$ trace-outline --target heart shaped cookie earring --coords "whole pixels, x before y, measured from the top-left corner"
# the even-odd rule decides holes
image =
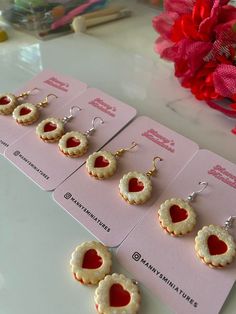
[[[62,118],[48,118],[40,122],[36,128],[36,133],[43,141],[51,143],[59,141],[59,140],[65,132],[64,127],[64,126],[74,118],[77,112],[81,110],[81,108],[77,106],[72,106],[70,109],[70,115]]]
[[[24,103],[20,105],[15,108],[12,114],[14,119],[15,119],[18,124],[24,125],[24,126],[33,124],[36,120],[37,121],[40,115],[39,109],[43,108],[47,106],[49,102],[49,97],[58,98],[57,96],[53,94],[50,94],[46,96],[45,100],[36,104],[28,103]]]
[[[58,144],[60,150],[65,156],[75,158],[79,157],[83,155],[87,152],[88,148],[88,137],[94,134],[95,131],[97,127],[96,125],[96,121],[99,121],[100,125],[104,123],[103,119],[100,117],[95,117],[92,121],[92,128],[91,128],[84,133],[76,131],[69,132],[62,136]]]
[[[89,156],[86,162],[86,167],[89,174],[93,177],[97,179],[105,179],[111,176],[116,172],[117,166],[117,158],[121,157],[124,153],[132,149],[138,145],[134,142],[132,142],[131,146],[127,148],[124,148],[120,149],[114,153],[113,153],[106,151],[101,151],[95,152]]]
[[[111,254],[106,246],[100,243],[95,241],[88,241],[90,242],[85,242],[78,246],[73,253],[70,261],[71,269],[75,279],[79,281],[83,284],[93,284],[91,285],[97,284],[100,280],[104,279],[105,276],[110,273],[111,269],[112,261]]]
[[[224,226],[213,225],[205,226],[199,231],[195,239],[195,250],[197,255],[203,263],[212,268],[217,268],[219,269],[224,267],[232,262],[236,255],[236,245],[234,240],[232,236],[230,235],[229,230],[233,227],[233,223],[236,218],[236,216],[230,216],[225,222]]]
[[[13,111],[19,104],[19,100],[27,98],[29,95],[33,95],[35,91],[39,91],[39,89],[37,88],[35,88],[31,90],[26,92],[21,93],[19,96],[13,95],[12,93],[0,94],[0,115],[10,115]]]
[[[119,186],[120,196],[121,194],[122,198],[130,204],[134,204],[136,205],[143,204],[151,197],[152,189],[152,183],[150,177],[156,174],[157,172],[157,168],[155,162],[157,158],[160,161],[164,160],[158,156],[156,156],[153,160],[153,168],[149,171],[146,174],[134,171],[135,172],[130,172],[124,175],[120,181]]]
[[[158,216],[161,227],[169,234],[172,236],[181,236],[186,234],[192,231],[196,224],[196,215],[195,210],[191,207],[190,203],[195,200],[196,196],[205,190],[208,185],[208,182],[198,182],[203,187],[199,191],[191,193],[187,198],[187,201],[179,198],[172,198],[166,201],[160,205],[158,212]]]
[[[113,273],[112,275],[108,275],[101,281],[95,291],[95,303],[97,311],[101,314],[124,313],[134,314],[138,313],[139,308],[141,300],[141,296],[136,282],[135,282],[121,274]]]

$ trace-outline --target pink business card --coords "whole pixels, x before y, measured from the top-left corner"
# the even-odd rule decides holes
[[[213,269],[202,263],[196,255],[194,247],[194,239],[199,229],[210,224],[223,226],[228,217],[236,214],[235,202],[236,178],[236,166],[223,158],[209,151],[201,150],[190,162],[162,194],[145,217],[127,237],[118,250],[117,255],[118,259],[127,270],[131,272],[134,278],[144,284],[170,306],[174,309],[175,313],[183,313],[214,314],[219,312],[227,297],[234,283],[236,276],[236,260],[230,265],[222,269]],[[192,205],[197,214],[197,224],[192,232],[182,237],[173,237],[164,232],[159,223],[157,212],[163,202],[171,198],[180,198],[185,199],[193,192],[199,190],[198,182],[205,181],[209,184],[206,189],[198,195]],[[236,222],[230,232],[236,240]]]
[[[39,121],[44,119],[60,109],[70,100],[79,95],[85,91],[87,87],[87,85],[79,80],[68,77],[51,71],[45,70],[35,77],[30,81],[23,87],[18,90],[15,95],[37,88],[38,91],[21,101],[21,103],[31,103],[35,104],[44,100],[47,95],[52,94],[56,95],[58,98],[56,99],[50,96],[48,105],[44,108],[40,108],[40,116]],[[0,115],[0,154],[3,154],[7,148],[21,137],[30,131],[34,130],[37,123],[27,126],[23,126],[16,123],[11,114],[4,116]],[[4,93],[2,90],[1,93]],[[4,91],[9,92],[11,91]]]
[[[136,110],[128,105],[117,100],[97,89],[88,89],[84,93],[66,104],[60,111],[52,114],[53,117],[61,119],[66,116],[70,115],[70,109],[74,106],[79,106],[82,110],[76,113],[75,117],[65,125],[65,132],[76,131],[84,133],[92,128],[92,122],[95,117],[99,117],[104,121],[103,125],[96,121],[96,130],[93,135],[88,137],[89,147],[87,153],[78,158],[73,158],[67,157],[59,151],[58,143],[46,143],[37,136],[35,130],[28,133],[13,144],[6,150],[5,155],[12,163],[30,178],[43,189],[49,191],[54,189],[83,164],[90,153],[99,149],[106,143],[136,115]]]
[[[184,166],[193,156],[198,150],[197,144],[152,120],[147,117],[140,117],[136,119],[107,145],[101,150],[106,150],[114,153],[121,148],[129,147],[134,140],[139,145],[134,149],[127,152],[117,160],[118,164],[117,172],[111,178],[104,180],[97,180],[89,176],[84,165],[54,191],[54,198],[64,209],[89,230],[101,241],[107,245],[113,247],[119,245],[136,224],[139,222],[153,203]],[[118,187],[119,181],[124,174],[130,171],[137,171],[145,173],[152,168],[152,161],[155,156],[159,156],[165,159],[161,162],[157,162],[158,172],[157,176],[151,178],[153,189],[152,197],[145,205],[130,205],[121,198]]]

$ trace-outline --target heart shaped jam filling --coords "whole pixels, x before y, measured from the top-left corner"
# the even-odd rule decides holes
[[[211,255],[219,255],[224,254],[227,250],[228,248],[225,242],[221,240],[215,235],[210,235],[208,238],[207,242],[209,251]]]
[[[131,299],[130,293],[123,288],[122,285],[118,284],[113,284],[110,289],[110,306],[113,307],[121,307],[125,306],[129,304]]]
[[[76,147],[80,145],[80,140],[73,137],[72,137],[68,139],[66,143],[67,148]]]
[[[44,132],[49,132],[54,131],[57,127],[57,125],[51,122],[49,122],[45,124],[44,128]]]
[[[143,183],[136,178],[131,178],[129,181],[129,192],[139,192],[143,190],[144,188],[144,187]]]
[[[12,101],[6,96],[4,96],[0,98],[0,105],[6,105],[10,103]]]
[[[96,269],[100,267],[103,263],[103,262],[102,258],[98,255],[96,250],[94,249],[89,249],[85,254],[83,259],[82,268],[89,269]]]
[[[29,114],[31,111],[32,110],[26,107],[24,107],[20,110],[20,114],[19,112],[20,116],[21,116]]]
[[[109,161],[105,158],[102,156],[98,156],[95,160],[94,167],[96,168],[100,168],[107,167],[109,165]]]
[[[183,208],[182,208],[177,205],[173,205],[172,207],[171,205],[169,212],[170,210],[170,215],[173,223],[178,223],[176,222],[185,221],[183,220],[187,219],[188,215],[187,211]]]

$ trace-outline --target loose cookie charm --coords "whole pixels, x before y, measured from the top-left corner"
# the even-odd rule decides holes
[[[22,99],[26,98],[30,95],[33,94],[33,91],[39,91],[39,89],[37,88],[35,88],[31,90],[26,92],[21,93],[19,96],[13,95],[12,93],[0,94],[0,115],[10,115],[13,111],[19,104],[19,100]]]
[[[61,118],[48,118],[40,122],[36,128],[36,133],[43,141],[51,143],[59,141],[59,140],[65,132],[64,129],[64,125],[71,121],[75,116],[76,111],[80,111],[82,109],[77,106],[74,106],[70,108],[70,115],[60,119]]]
[[[58,98],[57,96],[53,94],[50,94],[46,96],[45,100],[36,104],[28,103],[24,103],[20,105],[15,108],[12,114],[14,119],[15,119],[18,124],[24,125],[24,126],[33,124],[36,120],[37,121],[40,115],[39,109],[42,108],[46,107],[48,105],[49,97],[52,96],[56,98]]]
[[[112,262],[111,254],[107,248],[103,244],[93,241],[85,242],[78,246],[73,253],[70,261],[71,269],[75,279],[79,281],[83,284],[93,284],[91,285],[97,284],[100,280],[104,279],[105,276],[110,273]]]
[[[235,257],[236,253],[236,246],[235,242],[233,238],[230,234],[228,230],[233,227],[233,223],[236,218],[236,216],[230,216],[226,221],[224,227],[215,225],[204,226],[198,233],[195,239],[195,250],[197,255],[203,263],[212,268],[222,268],[231,263]]]
[[[166,201],[160,205],[158,212],[158,216],[161,227],[168,233],[172,236],[181,236],[186,234],[192,231],[196,224],[196,215],[195,211],[190,204],[196,197],[199,194],[208,186],[208,182],[199,182],[199,185],[203,186],[199,191],[195,192],[188,196],[187,200],[176,198],[172,198]]]
[[[91,128],[84,133],[76,131],[69,132],[62,136],[58,144],[60,150],[65,156],[75,158],[79,157],[83,155],[87,152],[89,143],[88,141],[88,137],[92,135],[95,132],[96,128],[95,124],[96,120],[100,120],[101,125],[102,124],[104,123],[103,119],[99,117],[95,117],[92,121],[92,128]]]
[[[107,275],[99,284],[98,287],[95,291],[95,302],[96,308],[99,314],[124,314],[122,313],[131,314],[137,314],[140,306],[141,298],[137,283],[135,283],[130,279],[122,275],[120,275],[115,273],[111,275]]]
[[[119,186],[120,196],[121,194],[122,198],[130,204],[134,204],[136,205],[143,204],[151,197],[152,189],[152,183],[150,177],[156,174],[157,170],[155,163],[156,158],[157,159],[161,161],[163,160],[163,159],[157,156],[153,158],[153,168],[145,174],[138,172],[128,172],[130,173],[124,175],[120,181]]]
[[[121,157],[124,153],[134,148],[134,147],[138,145],[134,142],[133,141],[131,147],[119,149],[117,152],[113,153],[106,151],[101,151],[95,152],[89,156],[86,162],[86,167],[89,174],[97,179],[105,179],[112,176],[116,171],[117,167],[117,158]]]

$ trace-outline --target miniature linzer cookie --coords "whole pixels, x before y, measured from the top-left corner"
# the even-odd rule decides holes
[[[188,202],[181,199],[173,198],[168,200],[161,204],[160,208],[158,211],[158,215],[160,223],[163,229],[171,235],[176,236],[180,236],[192,231],[196,223],[196,214],[193,208],[189,204]]]
[[[138,145],[134,142],[133,141],[131,147],[119,149],[117,152],[113,153],[107,151],[103,151],[95,152],[89,156],[86,162],[86,167],[89,174],[97,179],[105,179],[110,177],[116,172],[117,166],[117,158],[122,156],[124,153],[134,148],[134,147]]]
[[[61,137],[64,133],[64,124],[62,120],[63,119],[51,118],[47,118],[39,123],[36,129],[36,133],[43,141],[48,142],[57,142]]]
[[[130,279],[122,275],[114,273],[114,274],[106,276],[104,280],[100,281],[98,287],[95,291],[95,302],[96,308],[99,314],[125,314],[137,314],[140,306],[141,298],[140,293],[137,285]]]
[[[107,248],[102,244],[98,242],[94,241],[85,242],[78,246],[72,254],[70,262],[71,268],[74,275],[75,279],[79,281],[83,284],[97,284],[101,280],[108,274],[110,273],[112,261],[111,254]]]
[[[86,136],[83,133],[75,131],[71,131],[62,136],[58,144],[59,148],[63,154],[64,154],[70,157],[79,157],[83,155],[87,152],[88,146],[88,140]]]
[[[154,175],[157,171],[156,164],[155,166],[155,161],[156,159],[163,160],[158,156],[153,159],[153,169],[152,169],[145,174],[138,172],[134,171],[124,175],[120,181],[119,186],[120,196],[121,194],[122,198],[130,204],[138,205],[143,204],[151,197],[152,189],[152,183],[150,177]]]
[[[222,268],[231,263],[235,257],[236,253],[236,245],[234,240],[225,227],[218,226],[214,225],[210,225],[208,226],[204,226],[198,233],[195,239],[195,250],[197,255],[203,263],[212,268]]]

